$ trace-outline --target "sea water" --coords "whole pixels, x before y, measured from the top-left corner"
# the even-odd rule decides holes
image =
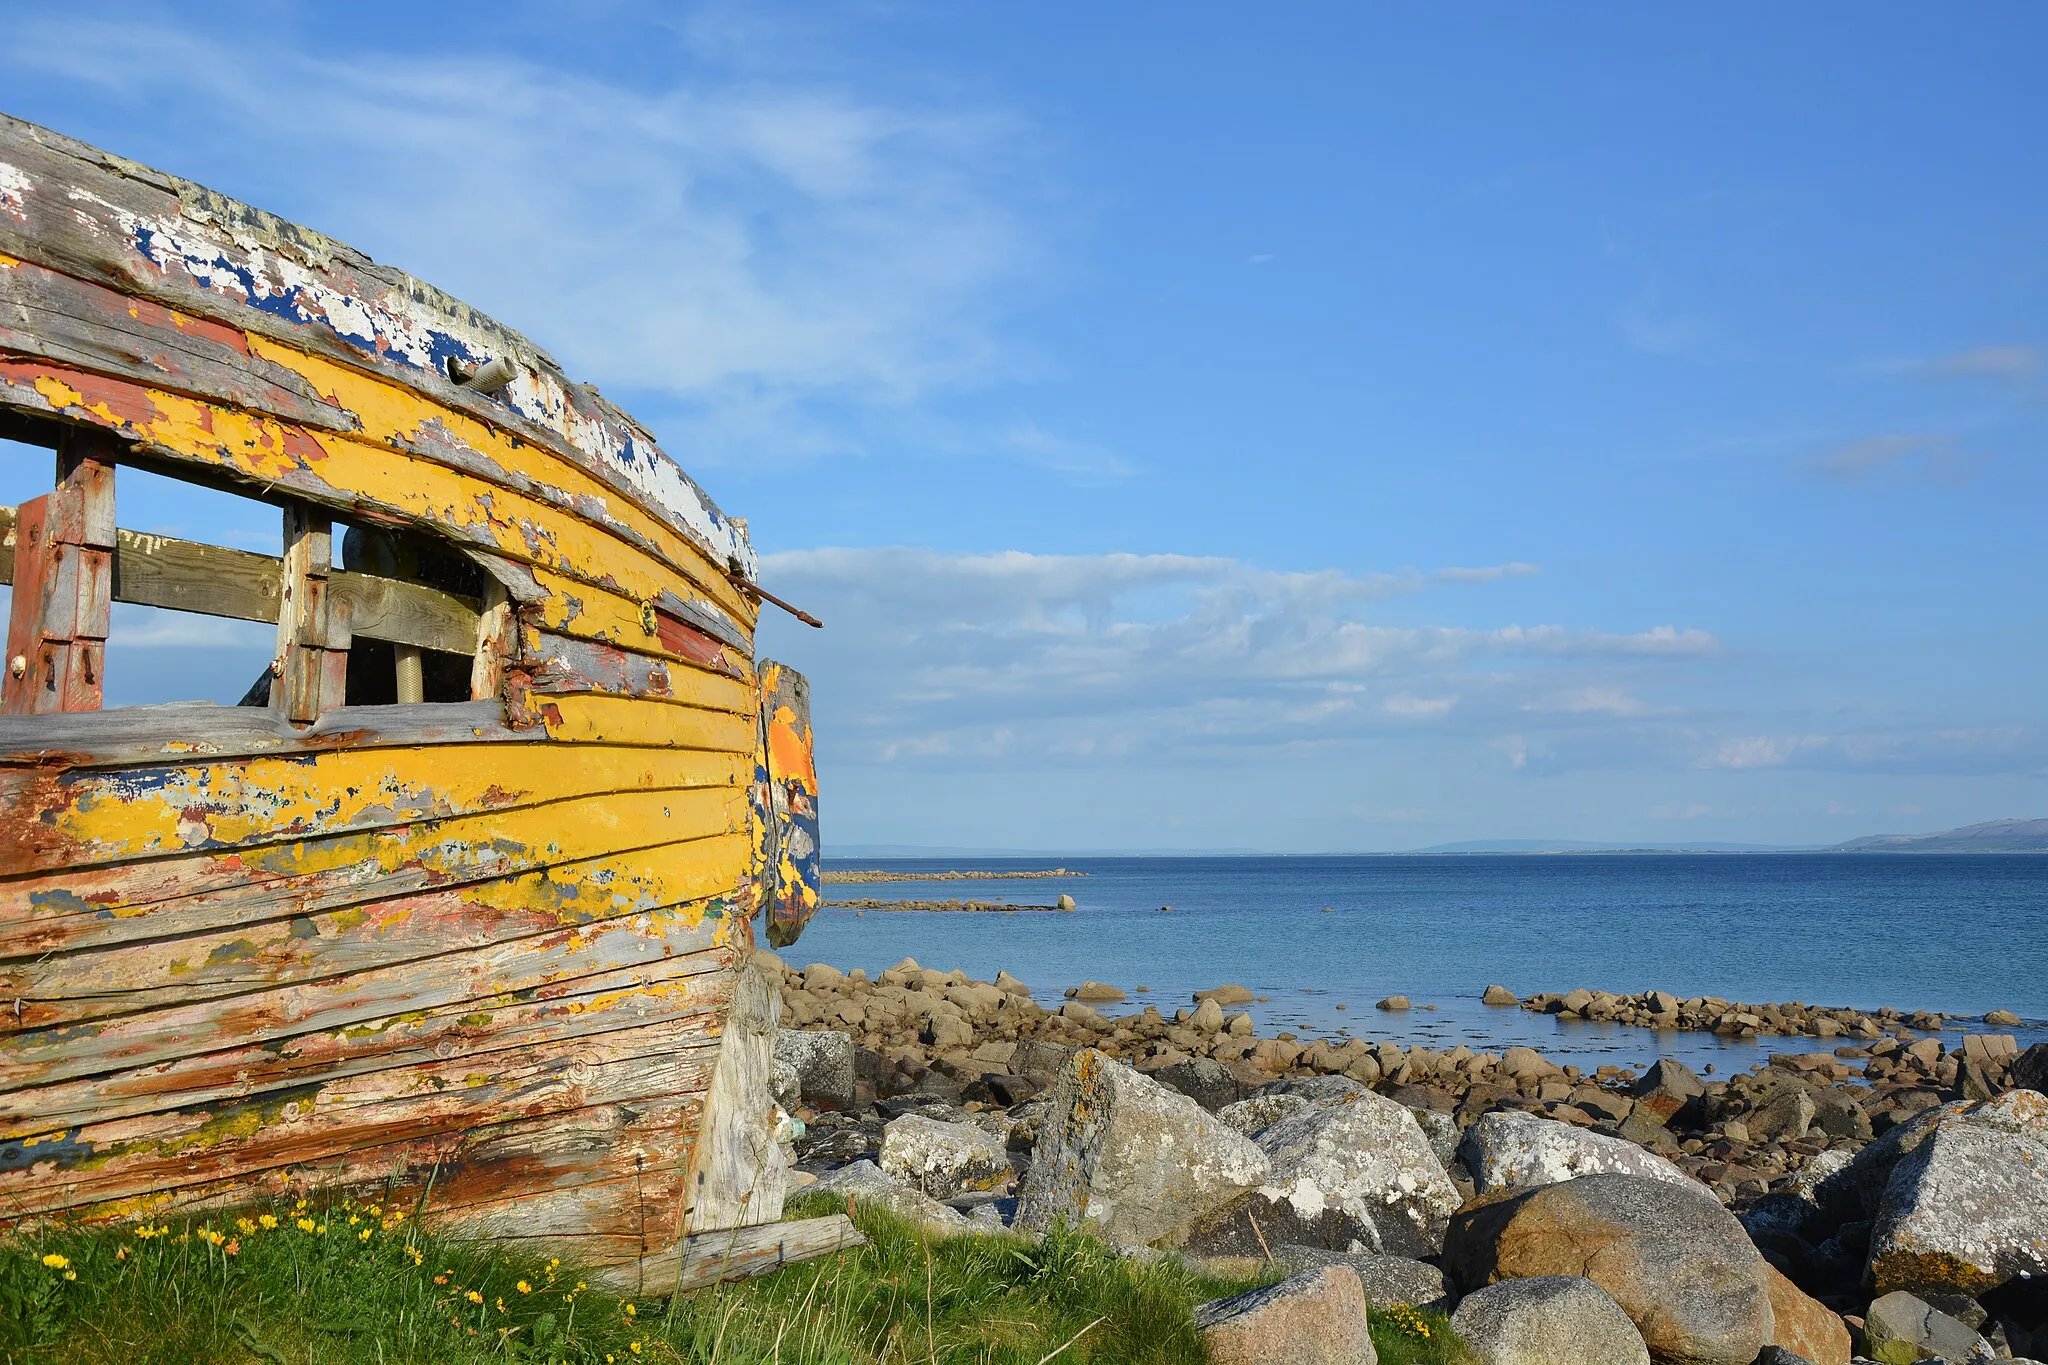
[[[785,958],[877,972],[904,957],[986,981],[1005,969],[1026,982],[1043,1005],[1059,1005],[1066,987],[1097,979],[1132,993],[1111,1015],[1154,1003],[1169,1015],[1199,989],[1236,981],[1266,998],[1250,1007],[1261,1030],[1488,1049],[1526,1043],[1564,1061],[1640,1064],[1661,1053],[1728,1072],[1775,1051],[1833,1047],[1809,1038],[1741,1040],[1558,1019],[1479,1003],[1484,986],[1497,982],[1522,995],[1584,987],[1630,993],[1653,989],[1741,1001],[1926,1009],[1976,1016],[2000,1007],[2021,1014],[2020,1046],[2048,1038],[2048,855],[1604,854],[1578,855],[841,860],[827,867],[887,868],[900,882],[827,885],[826,899],[969,899],[1045,905],[1073,895],[1074,913],[897,912],[824,908]],[[929,881],[917,874],[946,869],[1004,871],[1058,866],[1088,875],[1055,880]],[[1416,1008],[1399,1014],[1375,1009],[1376,1000],[1405,994]]]

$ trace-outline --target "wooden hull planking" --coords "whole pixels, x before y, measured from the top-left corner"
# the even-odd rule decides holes
[[[279,502],[322,536],[315,559],[280,559],[110,530],[81,548],[102,557],[107,598],[269,621],[330,674],[354,637],[477,656],[472,702],[344,707],[320,675],[292,673],[277,708],[175,705],[97,712],[97,686],[45,702],[16,674],[0,726],[0,1203],[13,1219],[146,1217],[312,1189],[374,1189],[460,1234],[546,1243],[644,1293],[647,1265],[690,1285],[721,1272],[704,1236],[779,1218],[784,1167],[767,1086],[779,995],[750,921],[761,911],[773,942],[790,943],[817,907],[817,787],[805,681],[753,656],[755,559],[742,523],[724,516],[639,427],[514,331],[325,237],[44,130],[0,116],[0,435],[86,450],[87,472],[131,462]],[[490,592],[476,600],[329,564],[326,516],[433,537],[487,570]],[[37,505],[0,511],[0,578],[16,583],[15,627],[49,641],[48,609],[22,605],[51,564]],[[847,1240],[838,1226],[732,1243],[730,1274]],[[457,378],[499,359],[512,380],[487,396]]]

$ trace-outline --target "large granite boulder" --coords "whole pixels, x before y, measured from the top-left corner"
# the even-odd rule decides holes
[[[1366,1301],[1356,1276],[1342,1266],[1327,1266],[1298,1274],[1275,1284],[1200,1305],[1195,1309],[1195,1321],[1210,1365],[1377,1365],[1378,1358],[1370,1338]]]
[[[1578,1274],[1594,1281],[1618,1303],[1642,1335],[1653,1357],[1664,1365],[1749,1365],[1773,1336],[1773,1320],[1765,1263],[1739,1222],[1700,1187],[1632,1175],[1598,1173],[1469,1206],[1451,1218],[1442,1262],[1467,1293],[1507,1279]]]
[[[892,1120],[885,1128],[878,1163],[884,1175],[942,1201],[1007,1185],[1012,1175],[1002,1136],[974,1124],[942,1121],[913,1112]]]
[[[1977,1295],[2015,1278],[2048,1276],[2048,1095],[2017,1089],[1992,1100],[1946,1110],[1893,1166],[1871,1233],[1868,1275],[1879,1292],[1900,1289]]]
[[[1507,1280],[1481,1288],[1461,1301],[1451,1320],[1453,1330],[1479,1365],[1649,1365],[1650,1357],[1641,1334],[1614,1299],[1590,1279],[1574,1276],[1548,1276]]]
[[[1499,1111],[1480,1116],[1467,1131],[1459,1151],[1479,1194],[1553,1184],[1592,1174],[1623,1174],[1672,1183],[1703,1192],[1701,1185],[1668,1161],[1627,1141],[1517,1111]]]
[[[1956,1364],[1994,1360],[1992,1348],[1974,1329],[1905,1291],[1892,1291],[1873,1301],[1865,1317],[1864,1354],[1886,1365],[1911,1365],[1918,1361],[1940,1359]]]
[[[1315,1103],[1260,1130],[1255,1140],[1269,1162],[1269,1172],[1256,1191],[1195,1226],[1185,1241],[1188,1250],[1208,1254],[1258,1255],[1267,1246],[1288,1243],[1345,1250],[1355,1246],[1377,1253],[1408,1257],[1432,1255],[1441,1247],[1445,1222],[1461,1198],[1412,1113],[1394,1101],[1360,1088],[1344,1100]]]
[[[1453,1298],[1442,1269],[1427,1262],[1409,1258],[1295,1245],[1280,1245],[1272,1248],[1272,1262],[1289,1275],[1334,1264],[1348,1267],[1358,1276],[1369,1304],[1378,1311],[1400,1305],[1429,1309],[1449,1309]]]
[[[1270,1162],[1258,1146],[1189,1099],[1091,1048],[1075,1053],[1062,1070],[1047,1107],[1015,1220],[1020,1229],[1042,1230],[1063,1218],[1073,1225],[1092,1221],[1106,1240],[1120,1246],[1148,1245],[1170,1238],[1265,1182]]]
[[[1806,1294],[1767,1262],[1765,1272],[1772,1312],[1773,1328],[1772,1344],[1816,1365],[1849,1365],[1852,1355],[1850,1335],[1846,1324],[1839,1315]]]
[[[1151,1073],[1153,1079],[1193,1099],[1204,1108],[1215,1112],[1237,1101],[1244,1094],[1244,1087],[1228,1068],[1213,1059],[1204,1057],[1188,1057],[1171,1063]]]
[[[855,1077],[855,1047],[851,1034],[842,1031],[777,1029],[774,1047],[775,1062],[790,1066],[796,1074],[801,1101],[817,1110],[846,1110],[854,1104]]]
[[[876,1205],[940,1235],[949,1235],[977,1230],[976,1225],[957,1211],[921,1192],[892,1180],[873,1162],[863,1159],[829,1172],[807,1187],[805,1192],[853,1198],[858,1203]]]

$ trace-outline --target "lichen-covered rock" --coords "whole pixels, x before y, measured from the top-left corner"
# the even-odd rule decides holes
[[[1815,1365],[1849,1365],[1852,1353],[1849,1330],[1840,1316],[1806,1294],[1767,1262],[1765,1270],[1773,1320],[1772,1345],[1790,1351]]]
[[[791,1066],[797,1075],[801,1100],[816,1109],[843,1110],[851,1108],[854,1101],[855,1073],[855,1050],[852,1036],[846,1032],[777,1029],[774,1053],[776,1061]]]
[[[1536,1188],[1462,1210],[1451,1219],[1442,1262],[1466,1293],[1503,1280],[1554,1275],[1582,1275],[1594,1281],[1621,1306],[1661,1365],[1749,1365],[1772,1336],[1773,1320],[1764,1261],[1738,1221],[1702,1188],[1633,1175],[1597,1174]]]
[[[1020,1199],[1016,1223],[1024,1229],[1043,1230],[1062,1217],[1072,1223],[1093,1222],[1106,1240],[1121,1246],[1148,1245],[1169,1238],[1264,1182],[1270,1163],[1261,1149],[1193,1101],[1091,1048],[1070,1057],[1054,1088]]]
[[[854,1198],[857,1202],[875,1204],[942,1235],[976,1231],[976,1225],[957,1211],[915,1189],[891,1180],[873,1161],[859,1160],[825,1174],[807,1188],[806,1192]]]
[[[1703,1191],[1700,1184],[1666,1160],[1627,1141],[1516,1111],[1500,1111],[1482,1115],[1466,1132],[1459,1152],[1479,1194],[1559,1183],[1592,1174],[1622,1174],[1663,1181]]]
[[[1378,1358],[1370,1338],[1366,1301],[1356,1276],[1342,1266],[1326,1266],[1232,1297],[1198,1305],[1194,1318],[1210,1365],[1377,1365]]]
[[[1441,1246],[1445,1222],[1461,1200],[1414,1116],[1400,1103],[1361,1089],[1345,1101],[1315,1103],[1262,1129],[1255,1140],[1269,1161],[1269,1173],[1256,1191],[1193,1228],[1185,1242],[1189,1249],[1210,1254],[1258,1254],[1264,1247],[1283,1242],[1342,1250],[1357,1246],[1377,1253],[1416,1257],[1434,1254]]]
[[[1884,1365],[1909,1365],[1922,1360],[1944,1359],[1957,1365],[1995,1359],[1991,1346],[1973,1329],[1906,1291],[1892,1291],[1874,1301],[1865,1316],[1864,1354]]]
[[[1358,1276],[1369,1304],[1378,1311],[1401,1305],[1429,1309],[1449,1309],[1453,1297],[1442,1269],[1417,1259],[1297,1245],[1273,1246],[1272,1261],[1290,1275],[1328,1265],[1345,1265]]]
[[[1219,1119],[1246,1136],[1255,1138],[1258,1133],[1280,1120],[1308,1109],[1312,1102],[1301,1095],[1272,1092],[1263,1092],[1226,1105],[1216,1111]]]
[[[1438,1161],[1448,1171],[1456,1159],[1463,1137],[1463,1131],[1454,1116],[1427,1109],[1410,1109]]]
[[[942,1201],[964,1194],[992,1190],[1007,1183],[1012,1175],[1002,1137],[973,1124],[941,1121],[914,1112],[894,1119],[885,1128],[878,1166],[886,1176]]]
[[[1869,1277],[1880,1292],[1899,1289],[1978,1295],[2016,1277],[2048,1275],[2048,1095],[2018,1089],[1990,1101],[1943,1109],[1891,1170],[1870,1238]]]
[[[1544,1276],[1503,1281],[1480,1289],[1462,1300],[1452,1318],[1452,1329],[1480,1365],[1649,1365],[1650,1357],[1641,1334],[1613,1298],[1591,1280],[1576,1276]]]

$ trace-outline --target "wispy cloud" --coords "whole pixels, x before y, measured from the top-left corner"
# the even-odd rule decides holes
[[[688,76],[651,89],[505,56],[433,56],[369,34],[355,51],[293,47],[283,24],[226,37],[161,18],[124,24],[44,14],[14,18],[6,64],[58,76],[201,128],[233,126],[231,149],[212,166],[166,166],[259,198],[485,307],[562,357],[577,376],[678,399],[694,413],[692,461],[718,455],[726,422],[748,449],[846,450],[846,440],[807,421],[806,402],[888,408],[1010,376],[1022,363],[1003,338],[1004,319],[1046,280],[1048,227],[1028,207],[1039,201],[1031,129],[989,102],[871,97],[843,82],[807,84],[748,67],[742,42],[677,57]]]
[[[1534,577],[1541,573],[1540,567],[1532,563],[1516,561],[1497,565],[1474,567],[1447,567],[1434,570],[1431,575],[1436,581],[1450,583],[1475,583],[1490,582],[1508,578]]]
[[[1811,463],[1822,476],[1838,482],[1855,482],[1880,477],[1955,484],[1968,481],[1984,458],[1963,452],[1954,436],[1940,433],[1889,433],[1852,441],[1822,452]]]
[[[1924,363],[1923,370],[1934,377],[1957,379],[1983,379],[2007,384],[2022,385],[2030,383],[2043,373],[2044,351],[2037,346],[2016,344],[1987,346],[1935,358]]]

